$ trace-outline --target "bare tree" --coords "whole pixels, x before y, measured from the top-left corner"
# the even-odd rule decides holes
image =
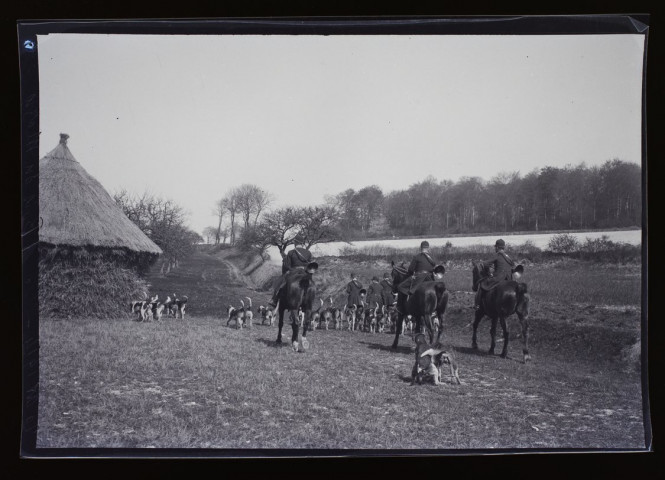
[[[223,199],[219,199],[215,204],[215,208],[213,210],[213,215],[217,216],[218,222],[217,227],[215,235],[215,244],[219,244],[221,235],[222,223],[224,217],[227,211],[226,206]]]
[[[299,219],[298,224],[299,229],[298,238],[308,250],[316,244],[333,241],[341,239],[341,234],[337,226],[340,216],[337,210],[333,207],[329,205],[320,206],[306,207],[299,209],[298,214]]]
[[[221,201],[226,211],[228,211],[230,216],[230,231],[229,235],[230,239],[230,244],[233,245],[235,244],[236,234],[236,229],[235,220],[236,214],[240,211],[239,202],[239,193],[237,188],[230,191]]]
[[[131,220],[156,244],[162,249],[164,262],[161,269],[170,270],[173,266],[177,266],[180,259],[191,254],[196,244],[203,240],[199,234],[189,229],[186,225],[186,212],[181,207],[171,200],[158,197],[146,192],[139,196],[129,194],[126,190],[122,190],[113,196],[116,202],[127,216]]]
[[[211,226],[209,226],[203,229],[203,236],[208,244],[212,243],[213,241],[216,245],[217,244],[219,243],[218,238],[219,238],[218,234],[219,230],[218,228]]]
[[[288,207],[279,209],[264,215],[262,221],[258,223],[256,229],[258,233],[257,237],[260,243],[258,246],[264,249],[271,245],[277,247],[283,259],[285,256],[285,251],[288,246],[293,244],[298,237],[300,230],[301,218],[300,209],[292,207]]]
[[[250,227],[250,224],[255,226],[261,213],[272,202],[272,195],[255,185],[251,184],[243,184],[236,189],[238,211],[242,217],[245,230]],[[254,222],[250,223],[252,219],[252,217]]]

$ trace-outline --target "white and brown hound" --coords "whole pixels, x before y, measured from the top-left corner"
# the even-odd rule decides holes
[[[252,301],[250,297],[244,297],[247,298],[249,302],[249,306],[245,307],[244,303],[243,302],[243,306],[245,310],[245,315],[244,317],[245,321],[245,325],[246,327],[251,329],[253,324],[253,320]],[[242,304],[242,299],[241,302]]]
[[[273,325],[275,315],[273,309],[270,309],[272,308],[261,305],[258,310],[261,315],[262,320],[261,322],[262,326],[266,320],[269,322],[269,326]]]
[[[137,319],[136,320],[140,322],[148,320],[148,314],[150,311],[150,302],[143,300],[145,301],[134,301],[130,302],[130,313],[133,313],[137,315]]]
[[[235,321],[236,329],[242,329],[244,325],[245,315],[245,309],[244,302],[241,301],[242,307],[236,308],[231,305],[230,304],[227,310],[228,317],[227,324],[228,327],[231,321]]]
[[[174,313],[174,317],[177,319],[180,314],[180,318],[184,320],[185,312],[188,300],[188,296],[183,296],[182,299],[178,299],[174,293],[174,300],[171,308]]]

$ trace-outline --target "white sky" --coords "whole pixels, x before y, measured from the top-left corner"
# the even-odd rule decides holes
[[[70,134],[68,146],[81,165],[111,193],[123,188],[135,193],[149,192],[172,199],[190,212],[190,227],[197,231],[214,224],[213,205],[229,188],[244,183],[255,183],[276,195],[277,205],[322,203],[325,195],[376,184],[386,192],[404,188],[429,176],[457,181],[461,176],[479,176],[487,180],[501,172],[519,171],[523,175],[537,167],[584,163],[591,167],[615,158],[637,163],[641,162],[641,115],[643,35],[489,36],[182,36],[55,34],[38,37],[40,88],[40,158],[57,145],[60,132]]]

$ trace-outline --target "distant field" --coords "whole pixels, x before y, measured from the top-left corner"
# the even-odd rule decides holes
[[[641,267],[637,265],[613,265],[593,264],[577,261],[564,261],[546,265],[536,264],[526,266],[525,274],[520,281],[527,283],[532,299],[536,304],[544,302],[565,304],[576,303],[586,305],[629,305],[633,307],[639,307],[641,303]],[[352,261],[337,257],[324,257],[319,259],[320,267],[316,277],[323,297],[333,296],[337,302],[343,302],[345,298],[344,287],[349,281],[350,272],[354,271],[363,285],[367,286],[375,275],[382,279],[384,273],[390,272],[390,264],[383,260]],[[448,290],[472,292],[472,277],[470,265],[454,265],[443,275]]]
[[[543,249],[547,247],[549,241],[556,233],[551,232],[542,234],[537,233],[516,235],[506,234],[498,234],[460,237],[456,236],[435,238],[418,238],[356,241],[351,242],[351,246],[358,248],[370,246],[384,246],[396,248],[413,248],[417,252],[421,239],[427,239],[432,247],[442,246],[449,242],[456,247],[463,247],[471,245],[493,245],[497,238],[503,238],[509,246],[524,243],[529,240],[537,247]],[[607,235],[610,241],[638,245],[642,242],[642,230],[620,230],[618,231],[606,231],[574,232],[570,234],[582,242],[587,238],[596,239]],[[340,251],[350,245],[344,242],[333,242],[314,246],[311,250],[315,256],[338,256]],[[280,262],[281,258],[275,246],[267,250],[273,262]]]

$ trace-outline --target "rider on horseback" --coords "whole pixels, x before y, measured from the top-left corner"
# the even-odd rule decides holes
[[[498,239],[495,243],[495,256],[489,260],[480,262],[482,272],[484,264],[493,268],[493,274],[480,280],[475,298],[475,308],[477,311],[480,307],[480,302],[483,290],[489,290],[495,286],[501,281],[512,280],[512,270],[516,263],[504,252],[506,242],[502,239]]]
[[[278,301],[280,290],[285,286],[288,273],[297,269],[305,270],[308,265],[313,262],[312,256],[311,252],[303,247],[301,242],[296,242],[293,249],[288,253],[284,259],[282,266],[282,275],[274,290],[272,299],[269,301],[268,306],[274,309],[276,306]],[[313,268],[307,272],[313,274],[316,268]]]
[[[436,268],[440,267],[436,263],[429,254],[429,242],[423,241],[420,246],[420,253],[413,258],[407,270],[408,278],[398,285],[398,291],[407,296],[412,294],[420,284],[426,281],[432,281],[433,277],[432,274]]]

